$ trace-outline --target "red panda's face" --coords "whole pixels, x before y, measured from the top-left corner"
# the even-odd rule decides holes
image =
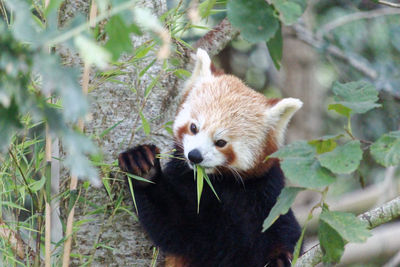
[[[218,167],[226,167],[238,172],[245,172],[256,168],[264,162],[264,158],[276,150],[283,139],[283,133],[291,116],[302,104],[298,99],[270,100],[246,86],[237,78],[229,75],[213,76],[209,70],[210,61],[207,54],[200,49],[197,55],[198,60],[192,77],[187,85],[187,91],[176,116],[173,129],[176,141],[182,150],[185,158],[192,168],[194,163],[203,166],[208,173],[217,172]]]

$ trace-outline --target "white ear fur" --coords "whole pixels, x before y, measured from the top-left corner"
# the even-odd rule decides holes
[[[196,55],[196,62],[194,70],[192,76],[193,78],[202,77],[212,76],[211,69],[211,60],[209,56],[206,51],[200,48],[198,48]]]
[[[196,82],[200,79],[209,78],[207,77],[212,77],[211,66],[211,60],[209,56],[206,51],[200,48],[199,47],[195,56],[196,60],[194,69],[190,78],[186,83],[184,92],[191,89]]]
[[[276,104],[265,111],[265,116],[267,125],[275,130],[278,147],[283,145],[285,134],[286,129],[289,122],[295,112],[301,108],[303,104],[301,100],[294,98],[284,98]]]

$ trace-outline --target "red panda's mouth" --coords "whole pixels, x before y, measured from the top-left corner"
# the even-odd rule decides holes
[[[210,167],[204,166],[200,164],[199,164],[206,172],[207,173],[213,173],[215,171],[215,167]],[[189,161],[187,161],[188,166],[192,169],[194,169],[194,164],[193,164]]]

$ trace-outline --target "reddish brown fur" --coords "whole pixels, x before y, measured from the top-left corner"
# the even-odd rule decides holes
[[[212,66],[210,66],[212,74],[215,76],[220,76],[224,74],[224,71],[222,69],[218,69],[212,62],[211,65]]]
[[[177,132],[177,136],[176,136],[178,141],[181,142],[182,142],[183,136],[184,134],[188,134],[189,132],[188,125],[189,127],[188,123],[184,125],[179,128]]]
[[[221,148],[218,150],[225,155],[226,159],[226,164],[229,165],[230,165],[235,161],[236,157],[235,153],[232,146],[230,145],[225,146],[227,147]]]
[[[165,259],[165,267],[189,267],[190,265],[190,264],[189,260],[183,257],[179,256],[171,255],[167,255]]]

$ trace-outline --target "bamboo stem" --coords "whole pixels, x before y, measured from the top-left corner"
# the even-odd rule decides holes
[[[62,266],[64,267],[68,267],[69,265],[72,240],[72,236],[73,224],[75,209],[75,204],[74,202],[68,215],[67,222],[66,233],[65,238],[66,236],[66,241],[64,245],[63,261]],[[90,73],[90,65],[85,62],[84,64],[82,80],[82,91],[85,96],[88,92]],[[89,18],[89,23],[90,27],[95,27],[96,23],[97,5],[96,7],[95,1],[92,1],[91,6]],[[72,174],[70,184],[70,192],[75,191],[77,187],[78,179],[79,178],[73,175]],[[84,128],[84,123],[81,118],[78,122],[78,126],[79,130],[83,132]]]
[[[51,150],[52,143],[48,125],[46,125],[46,141],[45,148],[46,160],[45,173],[46,177],[45,194],[45,267],[51,267],[51,210],[50,206],[51,196],[51,170],[52,148]],[[48,103],[51,103],[51,98],[49,98]]]

